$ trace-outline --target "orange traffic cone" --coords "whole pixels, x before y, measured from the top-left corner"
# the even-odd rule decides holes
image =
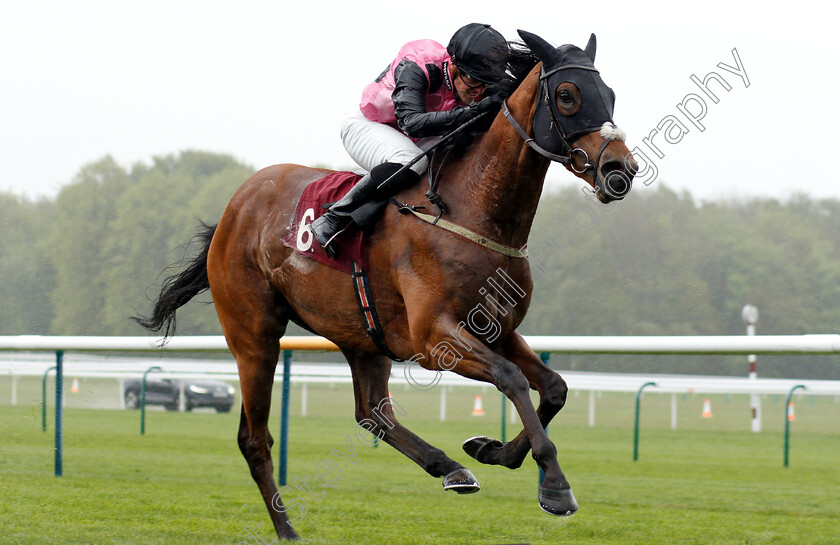
[[[475,395],[474,408],[472,414],[475,416],[482,416],[485,414],[483,408],[481,395]]]
[[[79,380],[78,378],[74,378],[72,383],[71,392],[74,393],[78,393],[79,391]]]
[[[788,403],[787,420],[790,421],[795,421],[794,404],[792,401]]]
[[[712,416],[712,412],[711,408],[710,399],[707,398],[704,400],[702,416],[704,418],[711,418]]]

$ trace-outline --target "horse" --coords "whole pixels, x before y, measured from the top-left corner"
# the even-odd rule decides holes
[[[393,198],[402,206],[388,206],[368,236],[369,280],[381,326],[381,343],[368,334],[349,275],[303,256],[280,241],[298,229],[305,236],[306,225],[294,225],[295,206],[306,186],[332,171],[292,164],[273,165],[257,172],[236,191],[216,225],[205,225],[198,235],[202,251],[178,273],[166,279],[149,318],[135,317],[148,330],[173,334],[175,311],[196,295],[209,288],[227,343],[239,369],[242,403],[238,443],[280,539],[298,539],[272,477],[272,438],[267,426],[274,375],[280,351],[279,342],[290,321],[337,344],[346,359],[352,374],[356,421],[443,482],[444,489],[462,493],[478,492],[480,484],[469,470],[398,423],[387,388],[394,358],[415,362],[432,371],[446,370],[493,385],[512,401],[525,429],[506,444],[484,436],[467,439],[462,448],[480,463],[519,468],[529,451],[545,475],[538,494],[539,507],[553,515],[572,515],[579,508],[545,428],[565,404],[568,388],[561,376],[544,365],[516,330],[527,312],[533,289],[526,245],[548,167],[555,160],[590,185],[597,199],[606,204],[626,196],[638,167],[612,120],[614,95],[594,67],[596,43],[594,33],[584,49],[569,44],[556,48],[535,34],[519,31],[531,61],[515,78],[515,86],[489,125],[461,154],[448,157],[437,173],[446,213],[427,223],[419,222],[416,203],[425,202],[423,183],[403,190]],[[529,396],[529,387],[540,393],[536,410]],[[437,228],[444,224],[457,227],[448,231]]]

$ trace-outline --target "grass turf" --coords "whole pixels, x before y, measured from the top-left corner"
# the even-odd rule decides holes
[[[791,466],[782,468],[782,402],[764,399],[765,432],[749,433],[748,396],[711,396],[714,418],[700,419],[703,396],[679,396],[679,428],[670,430],[670,396],[644,394],[639,462],[632,462],[633,395],[606,394],[596,399],[596,427],[587,427],[588,403],[586,394],[572,397],[549,431],[582,509],[573,518],[555,518],[540,511],[536,503],[537,471],[530,457],[517,471],[478,464],[459,449],[462,441],[473,434],[499,435],[499,394],[489,389],[483,393],[485,417],[470,415],[476,388],[449,392],[447,422],[439,422],[437,393],[395,389],[392,396],[406,412],[400,421],[474,471],[483,488],[478,494],[463,496],[443,492],[441,484],[389,446],[368,447],[356,436],[350,387],[309,386],[308,416],[300,417],[299,390],[293,390],[288,479],[292,488],[284,497],[299,533],[310,544],[659,544],[840,544],[840,406],[834,398],[797,398],[796,421],[792,423]],[[64,431],[64,477],[53,477],[54,422],[51,415],[47,434],[40,431],[40,408],[33,404],[0,408],[0,543],[253,544],[275,540],[267,513],[234,440],[240,415],[199,411],[183,414],[149,410],[145,435],[140,437],[137,411],[74,409],[70,393]],[[333,467],[323,480],[339,481],[330,488],[317,483],[316,471]],[[279,418],[275,409],[270,426],[278,436]],[[294,486],[305,481],[316,500]],[[520,427],[508,424],[508,440]],[[348,442],[359,457],[353,459]]]

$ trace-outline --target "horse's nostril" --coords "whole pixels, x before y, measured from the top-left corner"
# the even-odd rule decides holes
[[[606,187],[606,193],[616,199],[621,199],[630,191],[632,183],[630,178],[624,172],[614,172],[616,171],[610,173],[604,178]]]
[[[638,164],[631,158],[628,160],[622,161],[616,160],[608,161],[603,164],[601,168],[601,174],[605,177],[612,172],[619,172],[631,179],[635,176],[638,170]]]
[[[605,177],[612,172],[619,171],[623,170],[623,165],[621,161],[614,160],[612,161],[608,161],[603,164],[601,168],[601,174]]]
[[[614,199],[621,199],[631,190],[633,173],[626,172],[622,161],[606,161],[601,168],[601,175],[605,185],[604,192],[606,194]]]

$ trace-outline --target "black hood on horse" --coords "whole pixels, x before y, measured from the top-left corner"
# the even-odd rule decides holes
[[[534,118],[534,137],[538,144],[549,150],[556,150],[561,146],[570,152],[572,143],[582,136],[601,129],[604,123],[612,123],[615,98],[613,90],[605,84],[594,64],[596,45],[596,35],[592,34],[585,49],[572,45],[564,45],[555,49],[536,35],[519,30],[520,36],[543,63],[540,76],[541,84],[538,100],[539,105]],[[557,87],[564,82],[572,83],[579,91],[583,98],[579,109],[571,115],[560,113],[556,102],[552,98]]]

